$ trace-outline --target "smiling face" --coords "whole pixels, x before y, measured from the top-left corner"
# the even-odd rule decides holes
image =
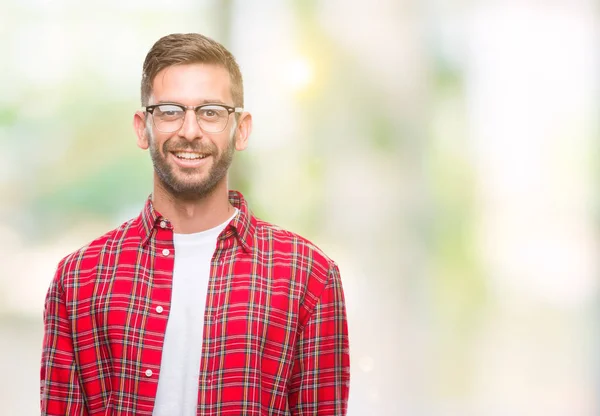
[[[138,135],[138,146],[144,149],[149,149],[155,170],[155,185],[159,186],[176,198],[189,199],[201,198],[211,194],[218,188],[227,189],[227,173],[235,150],[243,150],[246,146],[251,124],[250,114],[242,113],[237,122],[234,114],[229,115],[228,123],[224,130],[218,133],[206,133],[199,127],[194,111],[187,111],[183,124],[180,129],[170,133],[160,132],[151,119],[155,116],[142,112],[137,112],[134,119],[135,128]],[[177,103],[186,106],[196,106],[208,103],[217,103],[234,106],[231,94],[231,83],[229,73],[221,66],[210,64],[187,64],[168,67],[158,73],[153,82],[152,94],[148,104]]]

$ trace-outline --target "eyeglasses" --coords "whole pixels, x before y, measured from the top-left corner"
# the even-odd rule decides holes
[[[234,107],[218,104],[207,104],[196,106],[186,106],[174,103],[162,103],[164,104],[151,105],[145,107],[147,113],[152,114],[153,122],[156,128],[160,131],[166,133],[171,133],[180,130],[183,125],[187,110],[193,110],[200,128],[207,133],[218,133],[223,131],[226,127],[231,113],[242,113],[244,108]]]

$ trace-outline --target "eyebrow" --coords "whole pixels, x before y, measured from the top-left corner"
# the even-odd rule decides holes
[[[226,103],[221,100],[217,99],[205,99],[200,101],[200,102],[201,103],[196,105],[214,104],[218,104],[227,105]],[[176,101],[170,100],[161,100],[156,103],[158,104],[181,104]]]

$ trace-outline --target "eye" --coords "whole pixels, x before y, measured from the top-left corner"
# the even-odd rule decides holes
[[[227,116],[227,111],[224,107],[213,105],[215,106],[205,106],[198,109],[198,116],[206,120],[210,120],[219,119]]]
[[[160,105],[156,107],[155,111],[157,111],[157,117],[174,118],[180,116],[185,112],[181,109],[181,108],[175,105],[172,105],[167,104],[163,105]]]
[[[217,116],[217,114],[215,110],[211,109],[203,109],[202,111],[202,115],[205,117],[213,117]]]

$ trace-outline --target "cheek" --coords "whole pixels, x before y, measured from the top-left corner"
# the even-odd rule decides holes
[[[229,135],[227,143],[229,147],[235,147],[236,143],[236,137],[237,127],[237,123],[233,123],[233,126],[230,128]]]
[[[231,123],[230,131],[229,132],[231,140],[233,140],[234,137],[236,132],[237,126],[237,121],[236,123],[235,119],[233,123]]]
[[[152,130],[152,129],[147,126],[146,127],[144,133],[149,146],[151,147],[154,142],[154,136]]]
[[[165,146],[167,139],[160,136],[160,134],[157,135],[151,128],[147,128],[146,131],[149,147],[157,152],[165,153]]]

